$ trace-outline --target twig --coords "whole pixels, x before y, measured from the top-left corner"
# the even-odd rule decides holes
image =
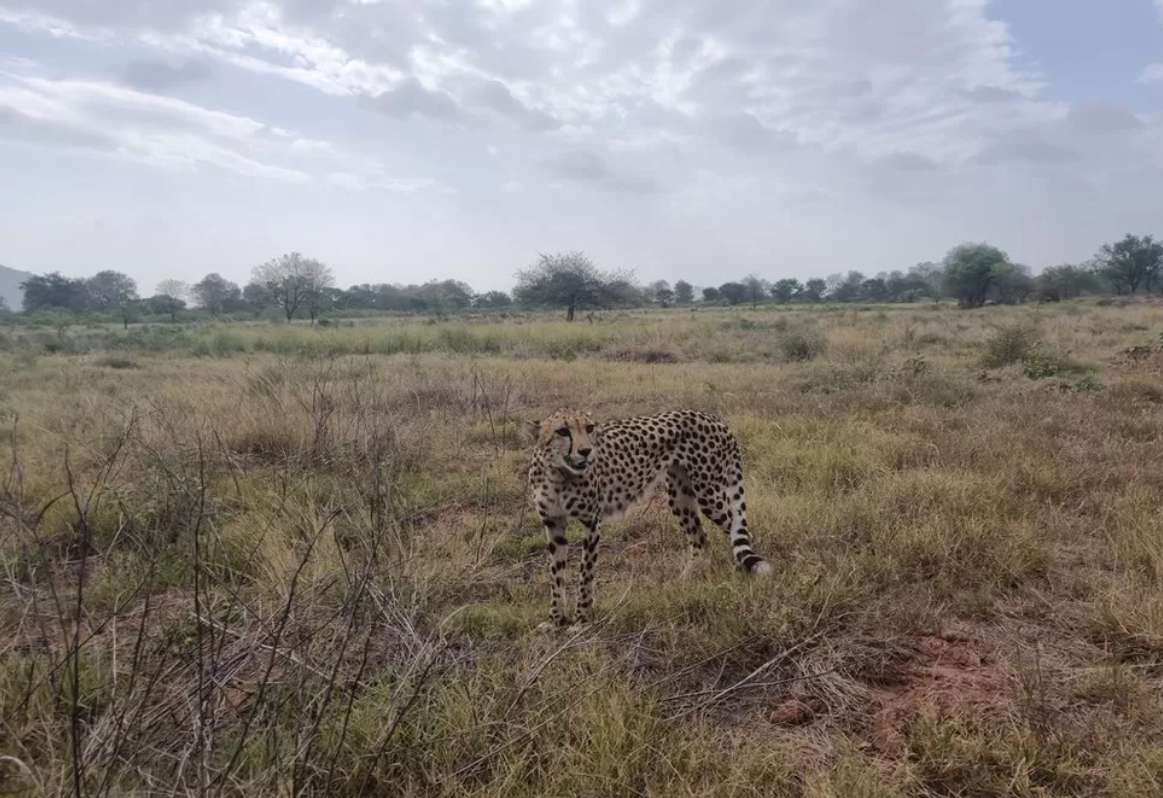
[[[714,704],[742,687],[760,674],[782,661],[798,650],[820,638],[825,633],[819,632],[784,650],[761,665],[732,685],[716,692],[708,699],[694,706],[675,715],[668,719],[672,721],[684,717],[689,714],[700,711]]]

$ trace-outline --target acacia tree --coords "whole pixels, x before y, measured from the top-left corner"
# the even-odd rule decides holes
[[[20,285],[23,291],[22,306],[25,311],[30,312],[49,310],[65,310],[78,313],[86,310],[87,300],[87,288],[84,280],[66,277],[57,271],[46,275],[40,275],[31,277]]]
[[[300,308],[306,308],[313,324],[326,298],[325,290],[333,286],[334,280],[331,270],[320,261],[303,257],[299,252],[291,252],[256,267],[252,274],[253,282],[263,286],[282,309],[289,323]]]
[[[509,307],[512,303],[511,297],[505,292],[496,290],[491,290],[474,296],[473,301],[474,306],[478,308],[488,309],[492,309]]]
[[[753,274],[746,276],[743,284],[745,285],[747,297],[751,303],[753,308],[757,307],[760,301],[764,299],[768,294],[769,288],[767,281]]]
[[[647,287],[648,295],[656,304],[663,308],[671,307],[675,300],[675,292],[666,280],[658,280],[651,284]]]
[[[1157,242],[1149,235],[1140,237],[1128,234],[1121,240],[1113,244],[1107,244],[1102,247],[1096,258],[1101,272],[1115,287],[1120,294],[1126,292],[1134,295],[1140,286],[1149,292],[1163,267],[1163,243]]]
[[[1004,304],[1023,304],[1034,291],[1035,284],[1029,267],[1022,264],[1009,264],[1005,267],[1000,269],[994,284],[993,292],[998,302]]]
[[[787,303],[800,296],[805,289],[798,279],[792,278],[784,278],[777,281],[772,285],[771,290],[772,297],[778,302],[783,303]]]
[[[517,285],[514,290],[515,299],[524,304],[566,307],[566,321],[574,321],[577,309],[588,307],[601,307],[613,301],[621,286],[630,282],[627,276],[604,272],[596,268],[586,255],[579,251],[540,255],[536,264],[517,273]]]
[[[121,319],[126,330],[132,317],[138,298],[136,283],[133,279],[122,273],[111,270],[103,270],[84,281],[89,304],[95,309],[104,312],[117,312]]]
[[[825,280],[818,278],[813,278],[806,282],[800,296],[807,301],[818,302],[822,300],[823,296],[827,289],[827,284]]]
[[[693,286],[688,282],[683,280],[679,280],[674,283],[673,290],[675,303],[679,305],[686,305],[692,303],[694,296],[694,291]]]
[[[747,285],[737,282],[728,282],[718,286],[718,296],[726,301],[731,305],[737,305],[745,301],[748,295],[748,289]]]
[[[1002,250],[984,243],[972,244],[966,243],[953,248],[946,256],[944,262],[944,281],[947,292],[958,300],[960,308],[980,308],[988,298],[991,288],[1013,268],[1008,257]]]
[[[1042,301],[1056,301],[1075,298],[1084,293],[1100,290],[1100,282],[1098,273],[1085,267],[1071,264],[1063,264],[1044,269],[1036,280],[1037,293]]]
[[[176,322],[176,314],[185,307],[185,301],[189,293],[189,286],[182,281],[175,279],[164,279],[157,284],[153,301],[154,306],[160,310],[170,315],[171,322]]]
[[[227,280],[217,273],[210,273],[192,287],[191,292],[198,305],[206,310],[213,316],[217,316],[232,306],[241,301],[241,291],[238,285]]]

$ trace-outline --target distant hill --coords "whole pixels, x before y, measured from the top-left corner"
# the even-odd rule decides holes
[[[4,298],[9,309],[15,311],[21,311],[23,292],[19,284],[36,275],[0,265],[0,297]]]

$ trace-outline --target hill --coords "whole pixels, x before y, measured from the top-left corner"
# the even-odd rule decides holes
[[[20,284],[35,275],[30,273],[13,269],[0,265],[0,295],[11,310],[21,310],[23,293]]]

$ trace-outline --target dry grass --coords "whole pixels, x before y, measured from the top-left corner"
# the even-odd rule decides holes
[[[86,340],[46,352],[35,331],[12,333],[0,363],[0,789],[37,794],[894,796],[899,795],[1143,795],[1163,791],[1163,509],[1163,357],[1158,350],[1163,310],[1082,304],[960,312],[944,307],[619,315],[590,325],[524,318],[431,324],[396,321],[326,329],[237,327],[167,333],[179,344],[155,347],[156,331]],[[599,565],[598,622],[576,635],[536,633],[548,607],[541,532],[523,509],[519,420],[581,399],[604,418],[686,405],[723,413],[743,443],[753,530],[779,571],[766,583],[736,577],[722,545],[697,581],[677,583],[685,545],[664,506],[653,504],[608,528]],[[1013,330],[1036,330],[1018,356],[994,358]]]

